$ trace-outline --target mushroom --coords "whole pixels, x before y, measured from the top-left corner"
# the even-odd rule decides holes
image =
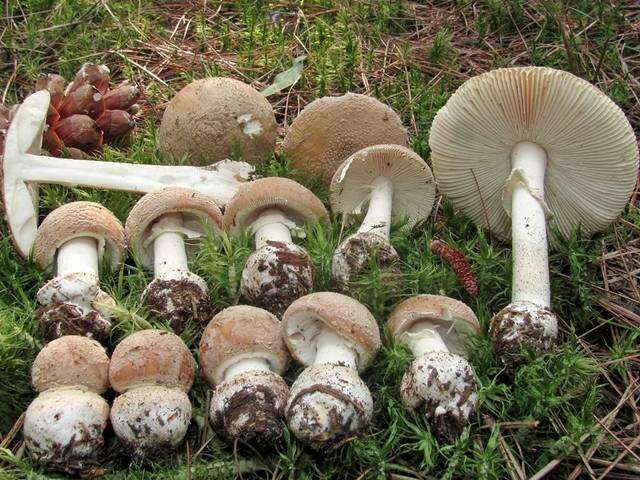
[[[555,342],[558,330],[556,314],[551,310],[548,258],[547,223],[562,236],[568,236],[578,225],[586,235],[606,228],[624,208],[634,188],[638,167],[638,150],[634,133],[624,114],[606,95],[589,83],[569,73],[544,67],[498,69],[470,79],[458,89],[436,116],[430,134],[430,143],[435,174],[441,191],[478,224],[491,230],[502,239],[512,238],[513,273],[512,302],[492,318],[490,332],[498,355],[509,368],[523,360],[524,350],[540,354],[548,350]]]
[[[380,345],[380,333],[375,319],[365,306],[353,299],[342,294],[330,292],[311,293],[293,302],[283,316],[284,339],[293,358],[307,367],[293,383],[286,409],[286,420],[294,435],[315,449],[336,445],[358,434],[370,421],[373,409],[373,400],[367,387],[358,374],[368,366]]]
[[[251,163],[258,163],[273,154],[277,133],[277,125],[273,109],[265,97],[251,86],[231,78],[216,77],[197,80],[186,86],[176,94],[167,107],[163,115],[159,131],[159,147],[162,154],[178,158],[187,155],[196,162],[224,160],[235,153],[240,153],[243,159]]]
[[[186,240],[191,241],[203,237],[209,228],[220,228],[222,221],[222,214],[216,203],[209,197],[196,191],[179,187],[173,187],[146,194],[141,198],[131,211],[126,223],[125,230],[128,243],[139,259],[146,267],[153,268],[154,280],[148,285],[143,294],[144,301],[153,315],[168,323],[177,332],[182,331],[190,322],[203,323],[211,317],[212,308],[206,282],[201,278],[190,271],[187,262],[187,249]]]
[[[32,366],[32,384],[38,395],[28,407],[24,418],[23,431],[26,447],[32,459],[45,469],[61,471],[74,475],[88,476],[96,469],[103,442],[103,433],[107,425],[109,410],[108,404],[100,395],[106,391],[109,385],[108,380],[109,359],[105,350],[99,343],[85,337],[73,335],[62,337],[49,343],[39,352]]]
[[[408,142],[407,132],[397,114],[390,107],[374,98],[366,95],[348,93],[338,97],[323,97],[312,102],[303,109],[288,129],[283,144],[283,150],[287,158],[291,160],[294,168],[305,170],[322,177],[328,182],[338,166],[350,156],[365,147],[380,144],[394,144],[406,146]]]
[[[188,348],[178,336],[169,332],[151,329],[139,331],[128,336],[117,345],[113,353],[109,371],[109,378],[112,388],[120,394],[113,402],[110,418],[115,433],[119,440],[135,457],[154,457],[174,449],[184,440],[191,418],[192,408],[187,394],[192,386],[194,378],[195,362]]]
[[[367,209],[366,216],[357,232],[344,240],[334,254],[332,265],[333,276],[341,290],[348,290],[349,284],[367,264],[370,256],[375,250],[378,254],[377,261],[383,265],[389,265],[398,260],[398,254],[389,241],[390,226],[393,217],[408,219],[405,228],[409,228],[430,215],[435,196],[435,184],[430,168],[416,153],[405,147],[397,145],[375,145],[358,151],[347,159],[336,171],[331,182],[331,203],[333,211],[344,215],[359,213],[365,205]]]
[[[292,235],[304,237],[304,222],[315,222],[327,215],[324,205],[311,191],[290,179],[273,177],[260,179],[246,184],[242,187],[226,207],[224,217],[224,225],[232,234],[246,228],[253,233],[255,240],[255,250],[248,258],[242,273],[240,292],[247,302],[265,309],[279,317],[292,301],[310,292],[313,286],[313,263],[308,253],[301,247],[293,243]]]
[[[69,186],[80,186],[145,193],[172,186],[184,186],[210,196],[222,206],[235,194],[239,185],[250,178],[254,168],[247,163],[224,161],[205,168],[186,166],[149,165],[47,157],[40,154],[43,133],[45,129],[50,96],[49,91],[41,90],[27,97],[17,111],[7,133],[0,177],[2,181],[2,192],[6,220],[14,243],[20,255],[26,257],[30,253],[36,233],[38,217],[38,184],[59,184]]]
[[[404,405],[408,408],[423,411],[427,420],[439,437],[451,441],[455,439],[475,412],[478,405],[478,383],[472,367],[467,360],[463,335],[479,332],[480,328],[478,320],[472,310],[464,303],[448,297],[436,295],[419,295],[401,302],[391,314],[388,320],[389,329],[396,340],[408,346],[416,358],[411,364],[402,379],[400,391]]]
[[[284,411],[290,390],[281,376],[287,366],[289,355],[283,340],[280,322],[274,315],[260,308],[249,306],[232,306],[217,314],[206,327],[201,340],[199,357],[202,370],[209,383],[215,386],[211,400],[210,417],[214,428],[230,442],[239,441],[246,443],[255,442],[265,446],[280,437],[283,425]]]
[[[71,334],[85,335],[103,341],[109,338],[111,326],[109,307],[116,305],[114,299],[101,290],[99,283],[99,262],[107,253],[109,267],[114,271],[123,260],[126,252],[124,230],[119,220],[108,209],[97,203],[81,201],[66,204],[52,211],[44,220],[38,229],[34,244],[33,257],[40,266],[47,269],[55,265],[55,276],[37,291],[37,300],[42,307],[38,311],[39,321],[44,329],[46,338],[52,339]]]

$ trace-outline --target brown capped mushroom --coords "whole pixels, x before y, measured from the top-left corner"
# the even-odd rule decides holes
[[[283,148],[286,157],[292,161],[294,167],[323,177],[329,181],[339,165],[356,152],[366,147],[379,144],[394,144],[406,146],[408,141],[407,133],[399,117],[391,108],[372,97],[360,94],[349,93],[338,97],[324,97],[316,100],[307,105],[291,124],[284,139]]]
[[[340,289],[347,290],[350,282],[366,265],[373,251],[378,251],[378,262],[386,266],[398,260],[398,254],[388,239],[392,218],[406,218],[408,229],[430,214],[435,197],[435,183],[430,168],[416,153],[405,147],[397,145],[375,145],[358,151],[348,158],[336,171],[331,182],[331,202],[333,211],[345,215],[360,213],[364,207],[367,213],[358,231],[343,241],[334,254],[332,265],[332,274]]]
[[[232,306],[217,314],[206,328],[201,339],[199,359],[202,370],[209,383],[215,387],[211,400],[210,418],[215,429],[231,443],[237,440],[247,443],[255,442],[264,445],[280,437],[283,426],[284,410],[290,391],[281,376],[287,366],[289,355],[283,339],[280,321],[272,314],[259,308],[250,306]]]
[[[285,341],[292,356],[307,367],[292,385],[286,409],[286,417],[289,427],[297,437],[315,449],[326,448],[358,434],[370,421],[373,409],[373,400],[367,387],[357,374],[368,366],[380,345],[380,333],[375,319],[365,306],[345,295],[331,292],[311,293],[293,302],[286,311],[282,320]]]
[[[172,333],[159,330],[143,330],[130,335],[121,341],[114,350],[109,370],[109,378],[112,388],[120,394],[113,402],[110,418],[115,433],[120,441],[134,456],[143,457],[155,456],[175,449],[184,439],[191,419],[192,407],[187,395],[193,383],[194,378],[195,362],[189,350],[179,337]]]
[[[187,262],[187,249],[194,246],[196,241],[206,235],[208,229],[220,228],[222,221],[222,214],[218,206],[211,198],[190,189],[174,187],[147,194],[140,199],[129,214],[125,228],[128,244],[143,264],[154,270],[154,280],[148,285],[143,294],[144,301],[153,315],[170,324],[175,331],[180,332],[191,322],[202,323],[210,318],[212,309],[207,286],[204,280],[190,271]]]
[[[480,331],[479,323],[473,311],[465,304],[452,298],[436,295],[420,295],[401,302],[394,310],[388,320],[388,326],[396,340],[407,345],[416,357],[402,379],[401,392],[403,403],[409,408],[422,411],[438,436],[448,441],[453,441],[467,424],[478,406],[478,383],[472,367],[466,359],[465,345],[463,336]]]
[[[72,475],[90,475],[97,467],[109,414],[109,405],[100,395],[106,391],[109,385],[108,380],[109,359],[104,348],[97,342],[81,336],[65,336],[51,342],[40,351],[32,366],[32,385],[39,394],[29,406],[25,414],[23,433],[28,453],[35,462],[49,470],[62,471]]]
[[[108,209],[97,203],[81,201],[66,204],[51,212],[43,221],[37,232],[33,253],[35,261],[43,268],[49,268],[55,265],[55,277],[44,285],[37,293],[37,300],[42,306],[39,310],[39,320],[45,331],[45,336],[50,339],[71,334],[85,335],[102,341],[109,337],[111,329],[110,313],[109,308],[115,304],[114,300],[99,287],[99,261],[108,253],[109,268],[116,269],[123,260],[125,253],[124,229],[119,221]]]
[[[313,286],[313,276],[314,268],[310,257],[306,251],[292,241],[292,235],[304,237],[304,223],[315,222],[325,217],[327,213],[323,204],[311,191],[290,179],[273,177],[258,180],[245,184],[227,206],[224,215],[224,226],[234,234],[243,229],[249,229],[254,235],[256,249],[248,258],[242,274],[240,290],[247,302],[265,309],[279,317],[292,301],[310,292]]]
[[[260,162],[273,153],[277,134],[277,125],[272,107],[262,94],[245,83],[231,78],[213,77],[194,81],[179,91],[171,101],[164,112],[159,131],[159,147],[162,154],[176,158],[189,155],[194,163],[211,162],[230,158],[234,152],[239,151],[245,161],[255,164]]]
[[[510,369],[523,359],[523,352],[544,353],[554,344],[558,331],[557,318],[551,307],[548,259],[547,221],[565,238],[579,225],[586,235],[606,228],[626,205],[636,183],[638,164],[638,148],[633,130],[621,109],[593,85],[567,72],[544,67],[500,68],[470,79],[458,89],[436,116],[430,134],[430,143],[434,168],[441,191],[476,222],[504,239],[512,238],[513,258],[512,303],[494,316],[489,330],[498,355]]]

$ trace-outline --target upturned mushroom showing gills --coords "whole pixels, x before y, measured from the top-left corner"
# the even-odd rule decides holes
[[[365,306],[353,299],[341,294],[329,292],[311,293],[297,300],[290,305],[283,317],[284,338],[291,355],[306,368],[292,385],[286,409],[286,417],[289,427],[298,438],[315,449],[330,447],[356,435],[367,426],[372,416],[373,402],[369,389],[359,375],[369,364],[380,345],[380,333],[375,319]]]
[[[416,357],[402,378],[401,391],[402,401],[406,407],[424,412],[428,422],[439,437],[447,441],[453,441],[467,424],[478,406],[478,383],[473,369],[465,357],[464,335],[480,332],[479,322],[472,310],[462,302],[447,297],[436,295],[420,295],[401,302],[394,310],[387,321],[390,331],[398,341],[408,346]]]
[[[377,144],[394,144],[406,146],[408,142],[407,132],[397,114],[389,106],[370,96],[350,93],[337,97],[325,97],[315,100],[305,107],[288,128],[283,145],[283,151],[294,167],[321,176],[328,182],[340,164],[360,149]]]
[[[165,321],[178,333],[190,324],[202,324],[210,318],[212,309],[207,287],[204,280],[190,271],[187,262],[187,248],[193,247],[198,238],[205,236],[208,230],[220,229],[222,221],[222,214],[216,203],[209,197],[196,191],[179,187],[174,187],[150,193],[142,197],[130,212],[125,227],[126,236],[130,247],[144,265],[153,268],[154,278],[143,293],[143,299],[152,314],[158,318]]]
[[[240,292],[248,303],[263,308],[280,317],[292,301],[312,291],[314,267],[309,254],[301,247],[292,242],[292,235],[303,237],[305,223],[317,222],[327,216],[327,211],[322,203],[311,191],[290,179],[273,177],[260,179],[244,185],[226,207],[224,215],[224,225],[233,234],[245,228],[253,233],[255,241],[255,250],[248,258],[242,274]]]
[[[113,402],[110,418],[114,431],[122,445],[135,457],[154,457],[173,450],[184,440],[191,419],[192,407],[187,394],[194,381],[195,362],[189,350],[179,337],[169,332],[157,330],[143,330],[130,335],[121,341],[114,350],[109,370],[109,378],[112,388],[120,394]]]
[[[249,180],[254,170],[252,166],[244,162],[222,161],[208,167],[136,164],[48,157],[41,154],[41,147],[50,98],[49,91],[41,90],[27,97],[18,109],[7,132],[0,176],[5,217],[14,243],[20,255],[26,257],[30,254],[37,229],[38,215],[38,184],[58,184],[68,186],[81,186],[141,193],[147,193],[168,187],[179,186],[190,188],[211,197],[220,205],[224,205],[236,192],[239,185]]]
[[[33,252],[34,259],[42,268],[49,268],[55,265],[55,277],[39,289],[37,299],[41,306],[38,312],[39,321],[44,330],[46,338],[51,339],[73,334],[85,335],[101,341],[108,339],[112,328],[110,308],[115,305],[115,301],[99,287],[99,262],[105,255],[109,259],[108,266],[115,270],[122,261],[126,251],[124,230],[120,222],[108,209],[97,203],[81,201],[66,204],[51,212],[43,221],[37,232]]]
[[[38,464],[47,469],[66,472],[71,475],[90,477],[99,465],[99,458],[104,441],[103,434],[108,422],[109,406],[100,395],[106,391],[109,385],[108,380],[109,359],[104,348],[96,341],[80,336],[64,336],[47,344],[38,354],[32,366],[32,384],[38,395],[29,406],[25,414],[23,429],[25,444],[30,457]]]
[[[210,416],[214,429],[230,442],[256,443],[264,446],[280,437],[284,424],[284,410],[290,390],[280,375],[285,371],[290,356],[283,341],[281,324],[274,315],[260,308],[249,306],[232,306],[217,314],[205,329],[200,344],[199,359],[202,370],[209,383],[215,386],[211,399]]]
[[[638,167],[638,150],[634,133],[623,112],[605,94],[589,83],[567,72],[541,67],[499,69],[474,77],[463,84],[436,116],[430,134],[433,166],[440,190],[478,224],[491,230],[501,238],[512,240],[513,279],[511,304],[495,315],[491,322],[490,331],[498,356],[509,368],[523,361],[525,350],[537,354],[547,351],[555,342],[558,331],[557,316],[552,310],[548,261],[548,226],[566,238],[578,225],[586,235],[606,228],[624,208],[634,188]]]
[[[430,215],[435,197],[435,184],[430,168],[417,154],[408,148],[397,145],[375,145],[358,151],[347,159],[336,171],[331,182],[331,203],[333,211],[345,215],[357,213],[366,207],[366,215],[357,232],[344,240],[334,254],[332,265],[333,276],[341,290],[348,290],[350,282],[359,274],[368,263],[373,252],[377,253],[377,263],[383,265],[390,265],[398,260],[398,254],[389,241],[389,235],[392,218],[405,218],[407,222],[404,227],[409,228]]]

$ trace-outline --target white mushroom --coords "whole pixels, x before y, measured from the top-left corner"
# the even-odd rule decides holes
[[[125,228],[127,240],[131,248],[145,266],[154,268],[154,280],[148,285],[143,294],[144,301],[152,314],[170,324],[174,331],[179,332],[190,324],[197,325],[205,322],[210,318],[212,309],[206,282],[201,278],[190,271],[187,262],[187,247],[193,248],[195,241],[205,236],[208,229],[220,229],[222,222],[222,214],[216,203],[210,198],[196,191],[179,187],[172,187],[148,194],[142,197],[130,212]]]
[[[343,241],[334,254],[332,265],[332,273],[340,289],[348,291],[350,282],[363,270],[371,258],[373,252],[377,253],[376,261],[380,265],[391,265],[398,260],[398,254],[389,241],[389,235],[392,218],[407,218],[406,228],[410,228],[430,214],[435,197],[435,183],[428,165],[415,153],[407,148],[397,145],[377,145],[362,149],[350,156],[338,169],[334,175],[331,184],[331,202],[334,212],[346,215],[360,212],[366,205],[366,215],[358,231]]]
[[[569,236],[578,225],[586,235],[606,228],[626,205],[635,185],[638,167],[638,150],[634,133],[623,112],[605,95],[591,84],[569,73],[544,67],[501,68],[475,77],[463,84],[436,116],[430,134],[433,164],[440,189],[479,225],[490,229],[503,239],[512,238],[513,260],[512,303],[494,316],[489,329],[498,355],[509,368],[522,361],[524,350],[539,354],[548,350],[556,340],[558,329],[556,316],[551,310],[548,259],[547,221],[563,236]]]
[[[20,254],[25,257],[29,255],[37,229],[38,184],[58,184],[68,186],[81,186],[144,193],[155,191],[166,187],[179,186],[191,188],[211,197],[222,206],[235,194],[239,185],[249,179],[254,167],[244,162],[222,161],[208,167],[150,165],[56,158],[41,155],[42,136],[45,128],[50,96],[49,91],[41,90],[27,97],[19,108],[7,132],[2,168],[2,190],[6,219],[14,242]]]

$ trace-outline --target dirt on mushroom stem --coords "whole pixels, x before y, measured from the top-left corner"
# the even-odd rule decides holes
[[[101,343],[109,339],[112,326],[111,322],[95,309],[85,313],[80,307],[69,303],[59,302],[55,302],[41,307],[37,311],[38,322],[44,333],[45,339],[49,341],[59,338],[66,335],[80,335],[95,339]]]

